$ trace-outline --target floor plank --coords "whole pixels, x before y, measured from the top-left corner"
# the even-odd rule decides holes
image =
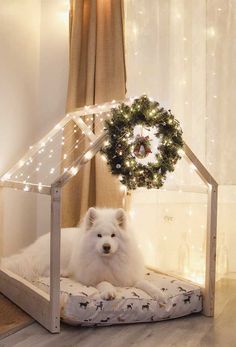
[[[154,323],[92,328],[81,328],[62,325],[61,333],[53,335],[36,323],[0,341],[0,347],[77,347],[92,347],[96,346],[109,347],[133,347],[203,347],[236,347],[236,327],[235,323],[236,311],[236,280],[231,280],[227,279],[218,283],[216,299],[217,301],[215,318],[209,318],[199,314],[163,322]]]

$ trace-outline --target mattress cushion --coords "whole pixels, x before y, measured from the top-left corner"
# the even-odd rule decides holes
[[[165,304],[152,298],[142,290],[134,288],[117,288],[117,297],[110,301],[102,300],[96,288],[85,286],[68,278],[61,278],[61,320],[73,325],[93,326],[132,323],[158,321],[175,318],[202,311],[202,297],[200,287],[178,279],[151,271],[146,273],[146,279],[164,292],[167,300]],[[49,293],[49,278],[41,277],[34,284],[43,290]]]

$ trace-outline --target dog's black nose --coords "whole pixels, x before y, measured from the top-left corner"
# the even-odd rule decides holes
[[[106,243],[103,245],[103,249],[105,253],[109,253],[111,248],[110,244]]]

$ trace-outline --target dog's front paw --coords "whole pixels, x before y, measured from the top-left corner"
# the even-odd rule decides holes
[[[105,290],[101,292],[101,298],[104,300],[114,300],[116,296],[116,291],[111,289],[107,289],[109,290]]]
[[[114,300],[116,296],[116,289],[111,283],[104,281],[102,282],[100,282],[97,286],[98,292],[99,290],[100,295],[103,300]]]

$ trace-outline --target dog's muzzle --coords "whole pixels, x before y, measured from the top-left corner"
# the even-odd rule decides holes
[[[111,248],[110,244],[106,243],[104,244],[103,245],[103,253],[108,254],[110,253]]]

